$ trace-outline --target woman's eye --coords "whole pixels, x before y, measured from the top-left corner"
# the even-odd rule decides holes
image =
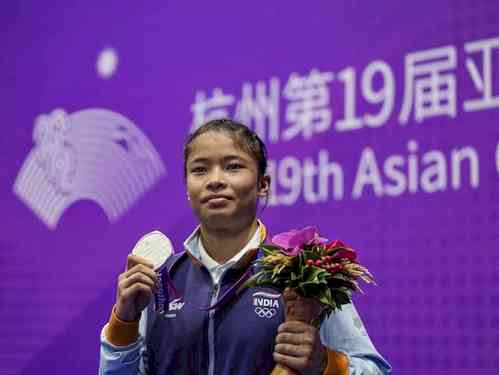
[[[241,164],[234,163],[227,165],[226,169],[227,168],[229,170],[237,170],[242,168],[242,165]]]
[[[200,174],[205,172],[206,170],[206,168],[202,167],[196,167],[191,169],[191,173],[196,174]]]

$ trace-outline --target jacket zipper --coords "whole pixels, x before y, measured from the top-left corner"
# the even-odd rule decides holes
[[[214,375],[215,361],[215,337],[214,326],[215,324],[214,319],[215,309],[209,310],[208,334],[209,358],[208,375]],[[214,284],[212,297],[211,300],[210,305],[213,305],[217,300],[220,290],[220,280],[218,284]]]

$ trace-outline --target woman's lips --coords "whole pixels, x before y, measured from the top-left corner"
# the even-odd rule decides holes
[[[220,199],[221,200],[228,200],[232,199],[228,196],[224,195],[212,195],[207,197],[203,199],[202,198],[202,203],[207,203],[207,202]]]
[[[217,196],[213,197],[208,197],[205,203],[207,203],[209,207],[220,207],[224,206],[228,203],[230,199],[228,197],[222,196]]]

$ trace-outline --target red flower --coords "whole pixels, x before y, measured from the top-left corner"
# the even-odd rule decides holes
[[[338,247],[347,247],[342,241],[338,240],[334,240],[332,241],[326,245],[326,250],[329,250]]]
[[[355,261],[357,257],[357,256],[354,250],[345,248],[336,251],[331,254],[333,260],[343,259],[345,258],[350,260],[351,261]]]

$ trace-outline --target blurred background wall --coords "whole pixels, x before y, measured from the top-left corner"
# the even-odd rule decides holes
[[[268,144],[273,185],[269,205],[260,216],[272,233],[315,224],[325,237],[342,239],[356,249],[379,283],[354,299],[376,348],[392,362],[395,374],[443,374],[495,373],[499,367],[499,142],[499,4],[492,0],[271,2],[267,1],[185,2],[20,1],[3,3],[0,15],[0,109],[2,116],[0,139],[0,373],[5,375],[42,373],[61,374],[91,374],[97,372],[100,329],[107,320],[114,299],[116,278],[125,266],[126,256],[141,235],[158,228],[171,238],[178,252],[196,223],[186,199],[183,177],[182,145],[187,134],[208,119],[229,116],[253,127]]]

